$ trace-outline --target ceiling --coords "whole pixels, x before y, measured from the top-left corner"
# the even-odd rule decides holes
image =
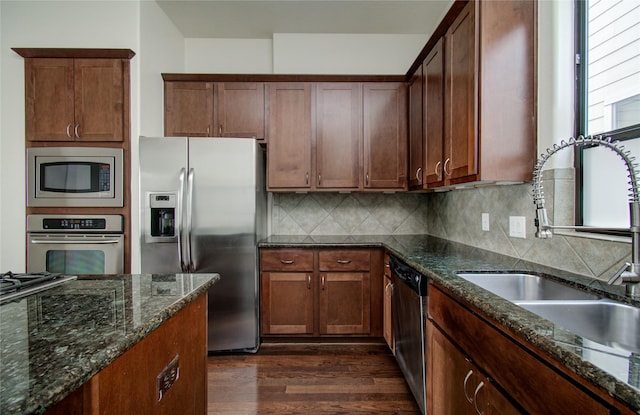
[[[243,0],[207,0],[203,1],[185,0],[155,0],[186,38],[272,38],[273,33],[395,34],[422,34],[429,36],[445,15],[454,0],[382,0],[378,1],[360,0],[262,0],[255,1]]]

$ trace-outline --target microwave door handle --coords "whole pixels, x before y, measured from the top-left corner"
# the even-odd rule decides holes
[[[179,220],[176,220],[177,231],[178,235],[177,242],[178,260],[180,268],[182,272],[188,272],[184,259],[183,250],[183,226],[182,213],[184,194],[184,186],[186,177],[186,172],[185,168],[181,168],[179,176],[179,186],[177,206],[178,211],[176,216]]]
[[[188,272],[195,272],[196,267],[193,259],[192,244],[192,240],[193,198],[194,170],[193,168],[190,168],[187,180],[187,210],[186,214],[187,222],[187,251],[188,255],[187,257],[188,261],[187,263],[189,268]]]

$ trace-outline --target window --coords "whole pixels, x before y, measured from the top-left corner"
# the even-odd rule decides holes
[[[577,94],[576,98],[577,108],[576,130],[578,135],[605,135],[623,141],[622,145],[640,161],[640,3],[636,0],[576,0],[576,30]],[[624,164],[614,152],[601,146],[576,149],[576,225],[624,228],[629,227],[628,178]]]

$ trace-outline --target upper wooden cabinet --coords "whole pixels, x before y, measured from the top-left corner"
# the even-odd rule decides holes
[[[125,59],[61,58],[25,58],[26,127],[26,141],[76,141],[121,142],[128,136],[129,68],[129,61]]]
[[[356,190],[362,187],[362,143],[362,83],[318,83],[316,87],[316,142],[315,159],[316,163],[315,186],[319,189],[333,189]]]
[[[308,83],[271,83],[267,85],[268,95],[268,113],[267,186],[268,190],[310,189],[312,180],[311,161],[312,137],[312,85]]]
[[[487,1],[471,1],[467,3],[455,2],[450,11],[427,44],[421,57],[412,67],[414,71],[421,65],[423,70],[423,128],[425,152],[424,156],[423,186],[412,183],[411,189],[423,189],[470,184],[498,182],[530,181],[536,158],[536,66],[536,2],[531,0]],[[412,99],[411,118],[417,113],[417,106]],[[410,130],[413,134],[417,127],[413,126]],[[409,175],[417,173],[413,168]]]
[[[423,184],[424,168],[424,144],[425,139],[423,135],[423,86],[424,82],[423,77],[423,67],[419,66],[411,77],[408,85],[409,105],[409,111],[408,115],[409,125],[409,179],[408,184],[410,189],[421,189]]]
[[[364,83],[363,125],[364,151],[364,189],[393,190],[407,190],[407,85],[403,83]]]
[[[265,110],[264,83],[256,82],[199,82],[165,81],[165,136],[218,137],[250,137],[260,139],[264,139]]]

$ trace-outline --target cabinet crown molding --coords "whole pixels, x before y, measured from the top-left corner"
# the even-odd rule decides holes
[[[94,58],[103,59],[107,58],[122,59],[132,59],[136,53],[129,49],[96,49],[74,48],[13,48],[11,49],[24,58]]]

